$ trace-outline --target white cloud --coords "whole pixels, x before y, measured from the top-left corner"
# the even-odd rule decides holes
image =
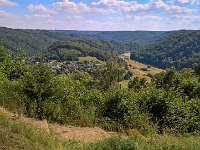
[[[179,6],[172,4],[168,4],[164,2],[161,0],[150,0],[149,4],[148,2],[149,8],[149,10],[153,10],[158,12],[173,13],[183,13],[190,14],[196,11],[196,9],[190,9],[186,7]]]
[[[161,17],[157,15],[153,15],[149,14],[150,15],[128,15],[124,18],[128,19],[141,20],[148,20],[146,19],[150,20],[154,19],[158,20],[156,19],[161,19]]]
[[[84,30],[171,30],[181,28],[197,28],[199,24],[195,23],[200,19],[200,14],[197,9],[193,9],[186,4],[189,3],[189,0],[150,0],[144,4],[139,1],[133,0],[100,0],[87,4],[82,0],[82,2],[78,2],[74,0],[58,0],[50,5],[38,4],[39,5],[31,4],[26,7],[31,11],[26,14],[14,18],[14,14],[1,10],[0,11],[0,25],[6,25],[9,27],[27,28],[54,29],[61,29]],[[13,0],[0,0],[0,5],[6,5],[5,1],[6,2],[11,2]],[[193,0],[190,0],[191,4]]]
[[[30,11],[34,11],[46,13],[52,14],[57,12],[56,11],[48,9],[48,8],[41,4],[37,5],[29,4],[31,5],[28,5],[29,12]]]
[[[163,2],[162,0],[149,0],[149,2],[144,4],[139,3],[134,1],[126,2],[128,1],[118,0],[101,0],[98,2],[93,2],[91,5],[92,7],[105,8],[103,9],[107,8],[111,9],[118,10],[119,13],[121,11],[126,13],[129,12],[137,12],[146,11],[148,14],[148,11],[161,12],[166,12],[183,13],[191,13],[196,10],[192,9],[190,9],[185,7],[177,6],[171,3],[171,4]],[[186,0],[176,0],[179,1],[186,2]]]
[[[63,2],[57,2],[52,4],[53,8],[57,10],[64,10],[69,11],[73,13],[94,13],[107,14],[111,14],[116,13],[116,11],[111,9],[106,9],[94,7],[81,2],[79,3],[72,2],[68,0],[64,0]]]
[[[73,16],[69,16],[66,18],[71,19],[83,19],[83,17],[78,15],[71,15]]]
[[[9,0],[0,0],[0,5],[11,6],[16,6],[18,4]]]
[[[48,14],[33,14],[31,15],[25,15],[25,18],[28,19],[32,20],[35,19],[48,19],[53,17]]]
[[[186,15],[188,16],[180,15],[176,15],[172,16],[172,19],[180,19],[193,20],[199,20],[200,18],[200,16],[194,15]]]
[[[5,17],[16,17],[17,15],[10,13],[6,11],[0,10],[0,18]]]
[[[169,3],[175,3],[176,2],[182,4],[186,4],[191,3],[193,3],[191,2],[195,0],[170,0]]]

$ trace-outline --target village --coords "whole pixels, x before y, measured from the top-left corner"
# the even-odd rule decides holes
[[[68,73],[77,72],[86,72],[90,74],[94,74],[98,68],[102,66],[102,64],[100,62],[96,61],[82,61],[84,62],[78,61],[74,61],[74,62],[72,61],[61,63],[54,61],[47,63],[50,68],[51,68],[54,73],[59,74],[64,72]]]

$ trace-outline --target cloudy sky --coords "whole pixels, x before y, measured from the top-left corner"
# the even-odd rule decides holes
[[[55,29],[78,30],[98,30],[116,31],[132,30],[130,31],[139,30],[167,30],[190,29],[200,29],[200,0],[27,0],[0,0],[0,26],[15,28],[32,29]]]

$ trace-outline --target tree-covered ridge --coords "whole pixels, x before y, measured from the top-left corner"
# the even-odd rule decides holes
[[[167,33],[168,32],[162,31],[78,31],[60,30],[56,30],[51,32],[59,32],[67,34],[71,34],[80,35],[80,36],[93,38],[107,40],[114,40],[120,42],[137,41],[149,42],[158,39]]]
[[[178,69],[187,68],[191,67],[195,63],[200,62],[200,54],[199,50],[200,40],[200,31],[192,31],[184,30],[180,31],[162,32],[134,31],[136,32],[120,31],[105,32],[85,31],[56,31],[34,30],[11,29],[7,28],[0,28],[0,42],[3,43],[10,53],[15,55],[20,48],[27,53],[27,56],[35,57],[37,55],[42,53],[50,59],[55,59],[60,61],[67,60],[77,60],[78,57],[83,56],[95,56],[101,60],[105,60],[106,53],[112,51],[117,51],[118,53],[127,52],[125,51],[133,52],[133,56],[132,58],[144,63],[161,68],[168,68],[174,66]],[[102,34],[102,39],[95,36],[100,34]]]
[[[140,47],[139,44],[135,44],[135,42],[129,42],[129,44],[122,43],[114,41],[109,41],[92,39],[88,38],[79,38],[73,40],[63,41],[57,41],[52,44],[45,53],[45,57],[46,56],[48,60],[55,60],[59,61],[74,60],[78,60],[78,57],[82,57],[89,56],[95,57],[100,60],[104,61],[107,59],[108,53],[109,52],[115,51],[116,53],[120,53],[124,52],[128,50],[132,50],[134,51],[136,49],[133,49],[132,45],[135,45],[135,47]]]
[[[58,43],[62,43],[61,44],[65,42],[78,48],[79,46],[78,51],[82,51],[83,55],[78,55],[75,53],[78,53],[71,50],[67,52],[63,52],[70,57],[72,55],[76,54],[78,56],[82,56],[86,54],[88,49],[88,53],[92,56],[96,56],[97,51],[119,51],[117,52],[131,51],[136,49],[140,47],[140,42],[130,42],[126,44],[124,43],[111,40],[101,40],[93,39],[85,37],[81,37],[80,35],[70,34],[60,33],[56,32],[52,32],[44,30],[32,30],[24,29],[26,30],[18,29],[13,29],[1,27],[0,30],[0,42],[7,48],[10,53],[15,55],[17,53],[18,49],[22,49],[23,51],[27,53],[27,56],[35,56],[39,54],[45,53],[52,49],[53,45],[57,45],[58,47]],[[85,47],[81,47],[80,44],[85,44]],[[56,52],[51,51],[53,56]],[[80,48],[86,48],[85,50]],[[101,53],[105,53],[103,52],[98,52]],[[57,56],[58,58],[61,56]],[[101,55],[103,54],[98,54]]]
[[[53,33],[43,30],[31,30],[13,29],[1,27],[0,30],[0,42],[4,44],[4,45],[9,51],[11,53],[15,54],[18,49],[22,49],[30,56],[35,55],[44,51],[52,44],[56,41],[63,40],[67,40],[75,38],[75,37],[59,33]]]
[[[140,61],[144,63],[156,66],[162,68],[168,68],[174,66],[178,69],[187,68],[191,67],[195,63],[199,63],[200,61],[200,31],[183,31],[185,30],[181,31],[173,32],[148,45],[142,50],[137,51],[133,56],[132,58]]]
[[[60,42],[55,42],[54,44],[50,46],[46,55],[47,59],[50,60],[65,61],[69,60],[67,61],[77,61],[78,59],[78,57],[88,56],[92,56],[96,57],[100,60],[105,60],[107,52],[99,49],[93,46],[92,45],[82,41],[58,41]]]

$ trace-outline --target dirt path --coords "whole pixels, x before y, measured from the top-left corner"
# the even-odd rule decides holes
[[[49,124],[49,130],[53,132],[60,136],[62,139],[67,140],[76,140],[85,143],[91,143],[99,141],[104,139],[107,138],[111,137],[111,135],[107,132],[97,127],[92,127],[94,128],[88,127],[82,127],[66,126],[62,126],[53,124]]]
[[[104,139],[109,138],[113,136],[119,136],[123,138],[126,138],[126,135],[119,134],[115,132],[108,132],[100,128],[96,127],[81,127],[67,126],[55,124],[47,124],[49,123],[45,120],[40,121],[33,118],[29,118],[22,116],[20,117],[15,118],[18,121],[30,124],[38,128],[44,129],[45,131],[54,133],[56,134],[64,140],[74,140],[79,141],[83,143],[94,143]],[[0,113],[5,115],[5,116],[10,118],[14,118],[14,115],[14,114],[1,107],[0,108]]]

